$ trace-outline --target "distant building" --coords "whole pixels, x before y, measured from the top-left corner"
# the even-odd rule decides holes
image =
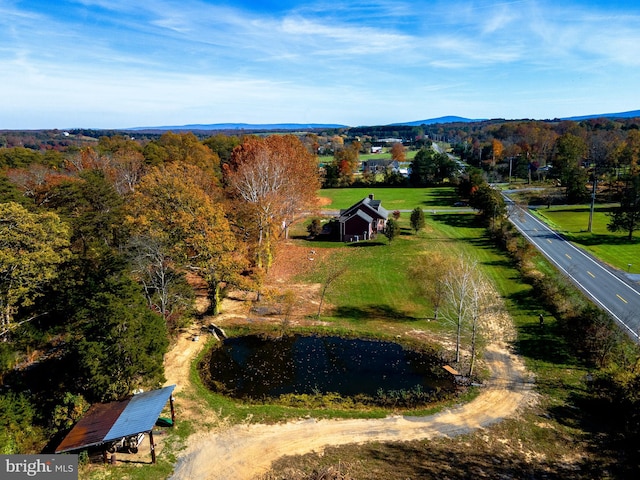
[[[365,172],[377,173],[386,171],[386,170],[392,163],[392,159],[369,159],[371,160],[366,160],[362,162],[362,171]]]

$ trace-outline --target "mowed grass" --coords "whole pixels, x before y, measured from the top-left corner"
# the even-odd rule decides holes
[[[508,299],[527,291],[530,287],[523,285],[508,259],[485,238],[485,229],[477,223],[475,214],[444,211],[436,206],[435,213],[426,211],[426,228],[416,234],[410,228],[409,213],[402,213],[399,220],[402,232],[399,237],[390,242],[381,234],[375,240],[349,244],[334,242],[312,242],[313,248],[326,248],[335,250],[324,265],[319,263],[313,273],[300,278],[295,281],[324,284],[329,270],[340,264],[344,271],[327,290],[326,299],[328,306],[323,309],[323,317],[335,322],[346,322],[358,329],[374,328],[378,325],[387,331],[391,324],[399,330],[409,325],[413,328],[450,333],[451,327],[442,321],[433,323],[433,307],[421,293],[413,273],[414,267],[434,253],[445,255],[454,259],[463,255],[478,262],[479,267],[494,284],[501,295]],[[435,201],[450,194],[440,189],[408,189],[412,195],[420,190],[422,197]],[[540,312],[533,307],[517,315],[527,322],[532,321]]]
[[[412,210],[417,207],[424,209],[450,209],[458,199],[454,187],[426,188],[390,188],[362,187],[364,188],[332,189],[323,189],[318,192],[318,196],[331,200],[328,205],[322,207],[326,209],[338,210],[347,208],[372,193],[377,200],[381,200],[381,205],[387,210],[391,212],[395,210]]]
[[[569,240],[580,246],[605,262],[619,269],[633,273],[640,273],[640,233],[636,232],[632,241],[628,241],[626,232],[620,232],[612,233],[607,230],[607,225],[610,220],[607,215],[614,207],[609,205],[596,207],[593,215],[592,232],[588,232],[590,206],[584,206],[561,206],[538,209],[537,214],[542,220],[560,232]]]

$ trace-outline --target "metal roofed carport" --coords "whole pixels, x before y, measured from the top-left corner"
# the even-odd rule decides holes
[[[158,390],[140,393],[126,400],[104,404],[93,405],[83,417],[66,436],[54,453],[62,453],[107,443],[121,438],[148,432],[150,440],[152,460],[155,464],[155,452],[152,433],[153,428],[167,402],[171,402],[172,421],[175,421],[172,393],[176,385],[171,385]]]

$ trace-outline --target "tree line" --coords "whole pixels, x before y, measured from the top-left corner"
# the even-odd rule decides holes
[[[9,453],[31,451],[23,434],[27,424],[37,425],[42,439],[51,436],[78,417],[87,403],[120,399],[138,387],[153,388],[163,383],[163,357],[172,335],[194,318],[194,284],[206,284],[211,312],[218,312],[223,289],[237,287],[259,291],[264,273],[271,265],[276,242],[285,237],[292,221],[313,206],[320,183],[316,156],[294,135],[230,137],[217,136],[201,141],[189,133],[167,133],[145,144],[124,136],[102,137],[96,145],[72,149],[53,156],[45,152],[24,158],[24,148],[0,150],[0,300],[0,382],[11,386],[0,391],[0,404],[7,408],[0,415],[0,452]]]

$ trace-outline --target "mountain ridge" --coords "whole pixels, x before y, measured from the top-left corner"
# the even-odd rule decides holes
[[[169,126],[135,127],[121,130],[136,132],[171,131],[213,131],[236,130],[259,131],[283,130],[288,131],[349,128],[351,126],[340,124],[302,123],[284,123],[262,124],[238,123],[218,123],[214,124],[191,124],[179,126]],[[387,125],[390,126],[414,126],[438,124],[457,123],[471,123],[485,121],[489,119],[473,119],[457,116],[441,116],[441,117],[405,122],[398,122]],[[596,114],[549,119],[546,120],[561,120],[580,121],[601,118],[631,118],[640,117],[640,110],[632,110],[631,111],[612,113]]]

